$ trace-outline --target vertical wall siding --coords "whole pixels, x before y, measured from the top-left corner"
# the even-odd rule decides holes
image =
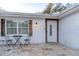
[[[33,19],[33,34],[31,38],[31,43],[45,43],[45,19]],[[37,23],[37,25],[34,24]]]
[[[32,18],[31,17],[32,23],[32,28],[33,26],[32,31],[32,36],[29,38],[31,38],[31,42],[32,44],[35,43],[45,43],[45,19],[40,19]],[[18,21],[23,20],[29,20],[30,18],[24,18],[14,17],[1,17],[0,20],[1,21],[1,18],[4,18],[6,20],[20,20]],[[5,40],[6,37],[4,35],[2,38],[1,33],[1,28],[0,29],[0,40]],[[38,26],[35,26],[36,21],[38,24]],[[1,27],[1,23],[0,24]],[[13,39],[12,37],[11,39]],[[1,45],[1,41],[0,43]],[[37,28],[36,29],[36,27],[37,27]],[[23,41],[23,40],[22,39],[22,41]]]
[[[67,17],[63,18],[59,20],[59,42],[70,47],[74,48],[78,48],[79,50],[79,13],[77,13],[72,15],[71,15]]]

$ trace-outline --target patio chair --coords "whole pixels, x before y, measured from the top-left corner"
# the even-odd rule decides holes
[[[28,45],[31,44],[30,41],[30,39],[24,39],[25,43],[24,45]]]
[[[30,45],[31,43],[31,39],[29,35],[24,39],[25,43],[24,45]]]
[[[6,45],[11,46],[12,44],[12,39],[8,39],[7,41],[6,39]]]
[[[0,46],[4,46],[5,44],[4,45],[5,41],[6,40],[0,40]]]
[[[5,39],[6,43],[6,46],[10,46],[13,45],[12,41],[14,40],[12,39],[8,36],[7,35]]]

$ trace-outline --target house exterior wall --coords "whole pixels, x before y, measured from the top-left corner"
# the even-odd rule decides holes
[[[19,20],[20,21],[20,20],[32,20],[33,24],[32,24],[33,29],[32,29],[32,36],[30,38],[31,39],[31,44],[35,44],[35,43],[45,43],[45,19],[44,18],[20,18],[20,17],[0,17],[0,19],[2,18],[4,18],[5,20]],[[0,40],[5,40],[6,36],[3,36],[2,38],[1,34],[0,34]],[[0,33],[1,33],[1,22],[0,22]],[[38,26],[35,25],[35,23],[37,22]],[[24,37],[24,38],[28,38],[28,37]],[[11,38],[13,39],[12,37]],[[22,41],[23,42],[23,40]],[[1,20],[0,20],[1,21]],[[1,43],[0,44],[1,44]]]
[[[79,49],[79,12],[77,13],[76,13],[72,15],[65,17],[59,20],[59,43],[61,43],[67,46],[77,49]]]
[[[33,19],[33,33],[31,39],[31,43],[45,43],[45,20],[43,19]],[[35,24],[37,21],[37,27]]]

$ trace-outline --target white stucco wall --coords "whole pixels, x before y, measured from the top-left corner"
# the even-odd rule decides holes
[[[77,49],[79,49],[79,12],[77,13],[76,13],[72,15],[66,17],[59,20],[59,42],[70,47]]]
[[[31,42],[31,44],[40,43],[45,43],[45,19],[43,18],[23,18],[19,17],[21,18],[17,17],[0,17],[0,19],[3,18],[6,20],[20,20],[18,21],[23,20],[27,20],[31,19],[33,23],[32,28],[33,26],[32,33],[33,33],[31,37],[30,36]],[[0,35],[0,40],[5,40],[6,37],[5,36],[3,37]],[[35,24],[37,21],[38,26],[35,26]],[[0,29],[0,33],[1,33],[1,27]],[[29,38],[27,37],[22,37],[25,38]],[[12,37],[9,38],[13,39]],[[22,42],[24,41],[22,40],[21,40]],[[1,23],[0,22],[0,24],[1,24]],[[14,41],[15,41],[16,40],[14,40]]]

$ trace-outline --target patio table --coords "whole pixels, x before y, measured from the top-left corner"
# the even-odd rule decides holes
[[[23,35],[15,35],[13,36],[16,41],[13,46],[14,46],[18,43],[21,47],[22,44],[20,40],[22,36]]]

